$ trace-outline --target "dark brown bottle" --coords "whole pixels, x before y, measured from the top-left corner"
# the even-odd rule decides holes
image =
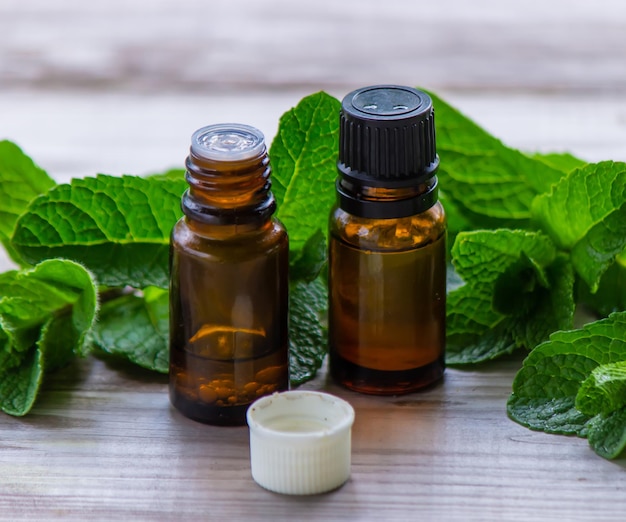
[[[207,126],[194,133],[188,158],[186,178],[190,187],[181,200],[184,216],[174,227],[171,238],[170,327],[170,400],[175,407],[188,417],[207,423],[222,425],[243,425],[248,405],[260,396],[289,388],[287,320],[288,316],[288,239],[284,226],[273,217],[276,205],[270,189],[270,166],[263,135],[256,128],[234,124]]]
[[[439,162],[436,152],[433,106],[430,98],[423,92],[400,86],[375,86],[357,90],[346,96],[342,104],[337,188],[338,202],[330,216],[329,325],[330,372],[335,380],[353,390],[373,394],[399,394],[415,391],[441,378],[444,373],[446,256],[445,242],[446,222],[444,210],[438,201],[436,172]]]

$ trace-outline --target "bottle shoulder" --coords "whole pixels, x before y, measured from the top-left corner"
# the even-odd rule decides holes
[[[252,256],[259,255],[278,249],[288,249],[288,237],[286,229],[278,219],[271,218],[260,226],[242,225],[207,225],[195,223],[184,216],[177,222],[172,231],[171,238],[171,246],[175,249],[199,255],[217,255],[222,256],[232,252],[239,256],[248,254]]]
[[[405,217],[381,219],[365,218],[353,215],[336,206],[331,212],[329,229],[331,236],[335,238],[358,248],[373,250],[402,250],[421,247],[436,241],[446,234],[446,217],[442,204],[438,202],[429,209],[419,214]]]

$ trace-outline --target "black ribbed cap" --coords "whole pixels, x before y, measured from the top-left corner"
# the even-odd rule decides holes
[[[432,101],[426,93],[409,87],[390,85],[369,86],[353,91],[343,99],[340,120],[340,137],[338,167],[343,176],[364,182],[372,186],[404,186],[421,182],[435,175],[439,162],[436,152],[434,114]]]

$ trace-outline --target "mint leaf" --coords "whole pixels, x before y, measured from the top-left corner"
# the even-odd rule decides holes
[[[616,163],[608,161],[582,167],[573,171],[559,182],[550,193],[538,196],[533,204],[532,211],[534,217],[541,227],[555,242],[561,248],[570,252],[571,261],[576,271],[594,293],[597,289],[602,275],[626,245],[626,163]]]
[[[488,329],[495,327],[502,320],[502,315],[496,312],[491,305],[492,296],[488,285],[463,285],[449,294],[447,300],[447,317],[448,321],[447,328],[448,336],[459,335],[469,335],[473,334],[481,335]]]
[[[532,158],[539,160],[564,173],[568,173],[576,168],[583,167],[586,163],[586,162],[568,153],[536,153],[531,155]]]
[[[606,415],[610,413],[626,406],[626,360],[610,364],[606,364],[596,367],[581,385],[576,396],[576,408],[587,415],[595,415],[599,413]]]
[[[471,284],[482,283],[495,283],[501,275],[521,276],[520,272],[529,269],[537,276],[537,282],[546,286],[547,278],[544,268],[556,258],[556,249],[550,238],[539,232],[531,232],[520,230],[499,229],[494,231],[490,230],[465,232],[459,235],[452,249],[453,263],[460,277]],[[520,259],[527,260],[528,266],[520,267]],[[533,274],[524,274],[532,277]],[[529,280],[526,284],[532,284]]]
[[[318,229],[326,233],[329,212],[335,200],[334,182],[337,175],[336,168],[340,102],[322,91],[306,97],[294,108],[284,114],[280,119],[278,132],[269,149],[273,171],[272,178],[272,190],[278,202],[277,216],[286,226],[289,232],[291,251],[298,251]]]
[[[518,348],[513,339],[510,331],[512,327],[506,320],[502,319],[497,325],[490,329],[486,329],[479,335],[475,334],[470,336],[466,335],[457,337],[453,334],[447,334],[446,357],[446,363],[449,365],[457,365],[474,364],[492,360],[507,354],[511,353]]]
[[[174,168],[165,171],[156,173],[148,174],[146,177],[150,179],[155,179],[176,181],[185,180],[186,169]]]
[[[588,437],[592,446],[599,454],[612,458],[620,452],[623,445],[626,422],[624,415],[624,386],[621,378],[626,360],[626,312],[613,313],[609,318],[585,325],[582,329],[553,333],[548,341],[535,348],[525,360],[513,383],[513,393],[508,402],[507,409],[510,417],[517,422],[530,428],[551,433],[574,434]]]
[[[289,322],[290,378],[293,387],[313,378],[321,366],[327,353],[327,310],[328,294],[324,268],[327,262],[327,248],[325,237],[318,229],[307,241],[302,249],[293,255],[290,264]]]
[[[601,456],[608,459],[613,459],[620,456],[626,446],[626,408],[622,408],[606,416],[600,415],[594,418],[589,424],[589,431],[587,436],[589,443],[596,453]]]
[[[548,191],[562,176],[563,172],[540,160],[535,159],[505,145],[434,94],[429,92],[434,102],[437,131],[437,149],[442,161],[438,175],[444,192],[473,224],[475,228],[526,227],[531,217],[531,205],[535,196]]]
[[[168,287],[168,267],[169,235],[174,224],[181,215],[180,198],[186,186],[185,181],[153,180],[130,176],[116,177],[100,175],[95,178],[76,179],[70,184],[58,185],[43,196],[33,201],[26,212],[18,219],[11,244],[25,260],[31,263],[50,258],[61,257],[75,260],[87,266],[97,277],[99,284],[111,286],[129,285],[139,288],[150,286]]]
[[[281,117],[278,132],[270,148],[270,154],[273,171],[272,190],[278,202],[277,216],[286,226],[289,232],[291,257],[290,270],[290,318],[289,322],[290,352],[290,371],[292,384],[297,385],[313,377],[323,362],[326,352],[326,333],[325,320],[327,305],[327,292],[325,283],[318,275],[326,262],[326,249],[325,236],[327,232],[328,215],[335,200],[334,182],[337,175],[336,168],[340,102],[326,93],[321,92],[304,98],[299,104]]]
[[[317,371],[321,366],[327,352],[327,332],[326,325],[327,303],[327,289],[326,284],[318,278],[310,282],[303,280],[295,281],[290,284],[290,310],[289,333],[290,361],[290,376],[292,385],[298,385],[314,377]]]
[[[596,292],[592,293],[590,287],[583,282],[579,285],[579,292],[580,300],[589,306],[596,312],[604,317],[613,312],[626,310],[626,250],[616,257],[615,261],[604,273],[601,278]]]
[[[64,365],[76,354],[83,354],[85,350],[85,337],[94,320],[96,308],[96,290],[90,274],[82,267],[74,262],[62,260],[47,260],[31,269],[20,271],[10,271],[0,274],[0,408],[7,413],[14,415],[24,415],[30,410],[37,396],[45,371],[51,371]]]
[[[446,271],[446,292],[449,293],[459,288],[465,284],[464,282],[458,274],[455,269],[451,262],[448,261]]]
[[[520,230],[500,230],[466,232],[460,233],[452,249],[453,265],[466,284],[448,294],[447,309],[447,338],[446,359],[449,364],[468,364],[493,359],[521,347],[529,349],[548,338],[549,334],[558,329],[571,327],[574,308],[573,293],[574,278],[572,270],[566,259],[557,253],[552,241],[544,234]]]
[[[36,197],[45,192],[56,183],[40,168],[14,143],[7,141],[0,141],[0,240],[14,260],[19,261],[10,245],[9,239],[12,235],[15,224],[20,214],[25,211],[29,203]]]
[[[546,398],[528,397],[515,395],[510,398],[507,404],[507,410],[511,418],[524,426],[537,431],[543,431],[547,433],[584,436],[590,418],[575,408],[575,398],[570,396],[555,398]]]
[[[574,293],[575,276],[571,264],[563,255],[558,255],[554,262],[547,269],[548,283],[547,287],[537,286],[527,304],[526,312],[521,315],[513,331],[516,343],[530,349],[547,340],[551,333],[558,330],[564,330],[572,328],[575,308]]]
[[[291,256],[290,265],[290,279],[295,280],[303,279],[309,282],[315,279],[320,273],[327,261],[327,247],[324,234],[319,230],[308,239],[303,248]]]
[[[93,341],[96,346],[107,353],[121,356],[142,367],[164,373],[168,373],[169,361],[168,349],[169,337],[169,292],[155,287],[148,287],[142,292],[136,292],[124,295],[108,301],[102,305],[99,315],[99,319],[93,330]]]

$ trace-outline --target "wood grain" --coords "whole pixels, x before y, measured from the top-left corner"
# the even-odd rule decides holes
[[[305,387],[329,391],[350,401],[356,412],[351,480],[339,490],[315,497],[288,497],[267,492],[256,485],[250,477],[247,429],[205,426],[182,417],[168,405],[166,378],[90,357],[53,376],[32,414],[24,418],[0,417],[0,519],[129,520],[229,519],[366,520],[521,520],[622,520],[626,501],[623,494],[626,483],[623,461],[609,462],[594,455],[585,440],[531,432],[506,419],[505,404],[519,360],[513,359],[473,371],[448,370],[444,383],[419,394],[402,397],[367,397],[340,389],[322,376]]]
[[[209,86],[265,88],[306,85],[309,90],[332,86],[357,86],[386,82],[427,85],[434,88],[575,91],[623,91],[626,87],[626,69],[623,64],[626,41],[626,5],[620,0],[585,2],[566,0],[503,2],[496,0],[417,2],[410,0],[355,0],[339,2],[332,0],[207,2],[199,0],[97,0],[89,2],[78,0],[2,0],[0,8],[0,84],[18,86],[109,88],[206,90]]]

